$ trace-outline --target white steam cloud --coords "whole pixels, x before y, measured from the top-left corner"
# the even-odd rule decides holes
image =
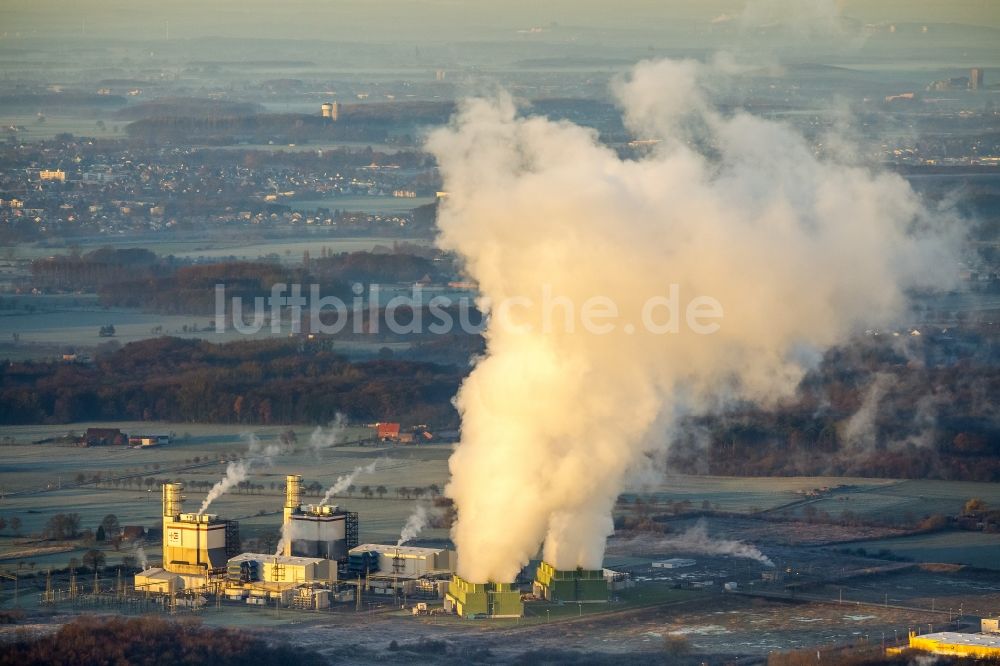
[[[338,412],[333,420],[325,430],[322,426],[317,426],[310,436],[309,446],[315,458],[319,460],[319,452],[323,449],[339,445],[345,441],[347,429],[347,422],[346,418],[343,414]]]
[[[714,109],[698,82],[711,72],[693,61],[642,62],[616,90],[627,124],[637,136],[659,140],[651,154],[640,159],[622,159],[588,128],[538,117],[520,117],[511,98],[468,100],[448,127],[432,132],[427,147],[437,158],[448,195],[439,211],[439,246],[456,253],[479,286],[490,315],[485,350],[455,400],[462,418],[461,441],[450,459],[451,480],[445,493],[456,502],[458,517],[451,534],[458,550],[458,574],[471,581],[510,581],[544,543],[543,557],[559,569],[600,568],[615,500],[628,477],[647,462],[646,452],[664,445],[678,414],[708,412],[736,399],[769,403],[789,396],[825,348],[842,343],[867,325],[885,325],[905,312],[905,290],[952,282],[956,245],[940,235],[904,178],[816,156],[813,147],[788,125],[738,112],[726,116]],[[596,313],[604,317],[585,331],[579,321]]]
[[[139,565],[142,570],[146,570],[148,567],[148,559],[144,549],[141,545],[137,545],[135,549],[135,557]]]
[[[365,466],[359,466],[347,474],[339,476],[335,483],[329,487],[319,505],[327,505],[332,498],[349,488],[361,474],[370,474],[374,472],[379,461],[377,460]]]
[[[413,512],[406,521],[396,545],[401,546],[417,537],[422,530],[426,527],[430,519],[430,513],[424,504],[418,502]]]
[[[754,545],[737,540],[714,538],[709,535],[706,520],[700,519],[691,527],[679,535],[668,537],[645,535],[623,540],[616,540],[614,544],[617,551],[633,553],[661,554],[670,552],[733,557],[754,560],[768,567],[775,567],[773,561],[765,555]]]
[[[279,556],[284,554],[285,546],[292,541],[301,536],[306,536],[305,531],[293,520],[288,522],[283,522],[281,529],[281,536],[276,548],[275,555]]]
[[[285,446],[279,443],[263,445],[253,433],[242,435],[248,442],[248,449],[245,457],[228,463],[224,477],[211,488],[198,511],[199,515],[203,514],[215,500],[248,478],[252,469],[262,465],[269,466],[273,465],[273,458],[285,451]]]
[[[858,409],[851,417],[845,426],[844,435],[846,442],[852,449],[874,449],[877,444],[877,436],[878,432],[876,420],[880,403],[887,393],[897,382],[896,377],[889,373],[876,373],[871,383],[865,391],[862,403]]]

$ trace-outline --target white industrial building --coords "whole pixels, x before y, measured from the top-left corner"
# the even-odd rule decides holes
[[[363,544],[349,550],[351,557],[373,552],[377,557],[377,570],[370,573],[408,577],[419,577],[429,573],[454,572],[456,564],[456,551],[443,548],[431,548],[377,544]]]

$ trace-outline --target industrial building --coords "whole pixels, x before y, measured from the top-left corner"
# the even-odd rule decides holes
[[[533,591],[536,596],[552,602],[567,602],[588,603],[608,601],[608,582],[605,577],[603,569],[587,570],[580,568],[573,570],[558,570],[548,563],[543,561],[537,567],[533,584]]]
[[[435,573],[451,573],[455,570],[456,556],[455,551],[442,548],[427,548],[378,544],[364,544],[351,549],[349,560],[349,570],[356,575],[377,574],[407,577],[417,577]]]
[[[340,107],[339,102],[326,102],[321,105],[321,117],[329,119],[331,122],[335,122],[339,119]]]
[[[207,593],[252,605],[275,605],[313,610],[327,608],[331,601],[359,600],[361,594],[444,599],[448,590],[456,558],[454,550],[378,544],[357,545],[358,514],[327,505],[302,505],[301,500],[302,476],[287,475],[281,547],[277,554],[239,552],[239,524],[211,514],[184,513],[181,483],[166,483],[162,489],[163,539],[163,563],[136,574],[134,587],[137,591],[171,596],[172,604]],[[462,594],[460,608],[472,602],[477,613],[504,616],[520,612],[520,594],[509,586],[489,586],[489,595]]]
[[[446,611],[452,611],[462,617],[473,618],[517,618],[523,616],[523,604],[519,590],[512,583],[471,583],[455,574],[450,583],[444,605]]]
[[[358,513],[341,510],[337,506],[322,505],[302,505],[301,500],[301,488],[302,476],[289,474],[286,478],[286,496],[283,514],[284,518],[283,535],[285,535],[283,555],[324,558],[346,564],[349,551],[358,544]]]
[[[444,599],[448,591],[456,560],[455,551],[443,548],[426,548],[377,544],[362,544],[350,550],[345,577],[365,580],[365,589],[376,595],[388,595]]]
[[[337,581],[337,564],[330,559],[253,553],[243,553],[230,559],[227,564],[227,583],[276,583],[296,585],[306,583],[333,583]]]
[[[223,520],[212,514],[182,513],[182,483],[169,483],[163,485],[162,494],[163,534],[163,561],[162,568],[165,572],[179,576],[185,589],[194,589],[206,586],[210,576],[220,576],[225,570],[228,559],[239,552],[239,527],[236,521]]]
[[[239,552],[239,530],[237,521],[222,520],[213,514],[183,513],[182,484],[165,483],[162,490],[163,538],[163,562],[161,567],[150,567],[135,576],[135,590],[173,595],[181,591],[204,590],[224,591],[227,597],[246,599],[248,603],[267,603],[270,599],[289,606],[301,585],[330,586],[336,583],[338,562],[329,556],[298,556],[297,548],[314,554],[341,553],[345,563],[350,530],[345,527],[351,517],[355,536],[358,516],[326,506],[315,516],[298,506],[300,477],[294,476],[286,494],[285,520],[297,529],[300,517],[304,525],[299,542],[287,544],[290,553],[274,555]],[[310,593],[313,605],[320,604],[315,593]],[[290,500],[295,500],[295,506],[289,506]]]
[[[974,633],[942,632],[919,635],[910,631],[908,644],[908,648],[942,655],[978,658],[1000,658],[1000,636],[992,634]],[[902,648],[894,648],[887,651],[891,653],[899,653]]]
[[[172,595],[179,591],[183,588],[183,583],[180,576],[171,573],[159,567],[151,567],[135,575],[134,584],[135,591]]]

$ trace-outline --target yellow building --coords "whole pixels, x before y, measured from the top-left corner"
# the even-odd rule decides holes
[[[910,632],[908,648],[942,655],[971,657],[978,658],[1000,658],[1000,636],[991,634],[973,633],[942,632],[920,635]],[[891,652],[900,652],[898,648]]]
[[[181,577],[157,567],[151,567],[140,573],[135,576],[134,588],[138,592],[146,592],[166,594],[173,594],[184,587]]]
[[[41,180],[53,180],[63,182],[66,180],[66,173],[62,170],[57,169],[55,170],[42,170],[38,173]]]
[[[239,539],[232,532],[239,527],[229,521],[220,520],[215,514],[182,513],[182,483],[169,483],[163,485],[163,568],[171,573],[197,575],[224,572],[231,549],[229,545]]]
[[[259,572],[259,581],[250,580],[246,582],[278,583],[297,585],[307,583],[331,583],[337,581],[337,562],[322,558],[262,554],[258,553],[243,553],[230,559],[228,563],[228,571],[239,571],[243,562],[256,562],[254,569]]]
[[[137,591],[150,591],[171,593],[184,589],[202,589],[208,587],[212,576],[221,577],[225,573],[227,560],[235,551],[239,542],[238,523],[220,519],[212,514],[182,513],[182,484],[164,484],[162,491],[163,542],[162,567],[149,567],[135,577],[135,587]]]

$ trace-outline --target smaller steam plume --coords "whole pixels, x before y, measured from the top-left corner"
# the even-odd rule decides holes
[[[861,448],[872,449],[876,447],[878,431],[876,420],[880,403],[887,393],[897,382],[896,377],[888,373],[877,373],[865,392],[862,404],[848,421],[845,430],[845,439],[852,448]]]
[[[261,465],[272,466],[274,457],[284,452],[285,448],[280,444],[275,444],[262,445],[254,434],[250,433],[243,436],[248,442],[248,450],[246,456],[239,460],[229,462],[224,477],[212,487],[198,511],[198,515],[203,514],[214,501],[231,489],[247,479],[252,469]]]
[[[333,420],[325,430],[322,426],[318,426],[310,435],[309,446],[316,459],[319,460],[319,452],[323,449],[339,445],[344,442],[346,436],[347,420],[343,414],[338,412]]]
[[[414,512],[410,515],[401,532],[400,537],[396,545],[401,546],[417,537],[422,530],[428,525],[431,516],[426,506],[422,503],[418,503],[415,507]]]
[[[374,472],[379,460],[376,460],[366,466],[358,466],[350,473],[340,476],[333,485],[329,487],[320,503],[321,507],[327,505],[332,497],[344,491],[362,474],[370,474]]]
[[[765,555],[754,545],[737,540],[714,538],[709,535],[706,521],[700,518],[695,525],[679,535],[667,537],[641,536],[620,541],[616,545],[615,551],[655,553],[674,551],[707,555],[719,555],[754,560],[768,567],[775,567],[773,561]]]
[[[278,556],[283,555],[286,544],[290,543],[299,536],[301,536],[298,524],[293,521],[282,523],[281,532],[281,537],[276,548],[275,555]]]
[[[139,544],[135,549],[135,556],[138,563],[142,570],[146,570],[148,567],[148,559],[143,547]]]

